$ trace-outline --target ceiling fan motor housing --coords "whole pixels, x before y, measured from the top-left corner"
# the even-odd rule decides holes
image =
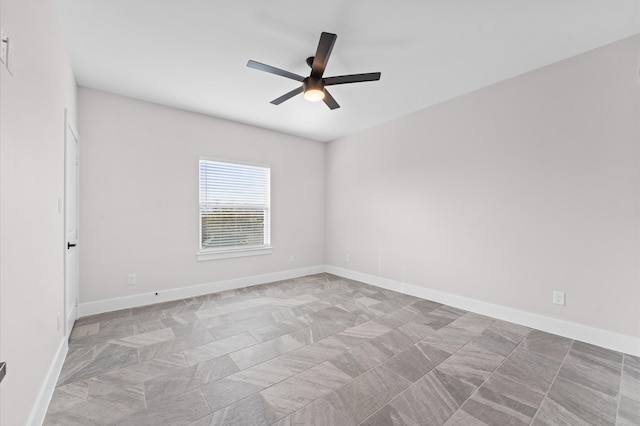
[[[307,77],[303,80],[303,89],[305,93],[309,90],[324,90],[324,84],[321,78]]]
[[[316,102],[324,99],[326,95],[324,88],[324,81],[320,78],[309,76],[304,79],[302,84],[305,99],[306,99],[312,102]]]

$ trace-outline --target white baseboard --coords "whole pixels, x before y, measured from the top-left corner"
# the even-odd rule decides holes
[[[528,312],[414,285],[400,282],[381,277],[329,265],[311,267],[265,274],[161,291],[157,293],[148,293],[99,301],[80,304],[79,313],[80,317],[95,314],[202,295],[210,293],[239,288],[325,272],[364,283],[433,301],[498,319],[507,321],[565,337],[640,357],[640,339],[625,335],[580,324]]]
[[[154,292],[85,303],[79,305],[79,317],[107,312],[186,298],[200,296],[206,294],[283,280],[321,273],[325,271],[324,265],[317,266],[271,273],[215,282],[208,283],[192,286],[159,291],[157,294]]]
[[[56,384],[66,357],[68,350],[68,341],[66,337],[63,337],[59,345],[58,349],[46,375],[45,379],[37,397],[26,425],[35,426],[40,426],[43,422],[52,397],[55,389]]]
[[[380,277],[333,266],[326,265],[325,272],[379,287],[418,297],[494,318],[511,322],[554,334],[636,356],[640,356],[640,339],[625,335],[580,324],[480,301],[473,299]]]

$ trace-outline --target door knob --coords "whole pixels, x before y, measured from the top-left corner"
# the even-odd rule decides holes
[[[76,247],[77,244],[73,244],[68,242],[67,245],[67,249],[70,249],[72,247]]]

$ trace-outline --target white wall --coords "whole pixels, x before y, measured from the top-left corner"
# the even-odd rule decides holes
[[[552,65],[330,143],[326,155],[326,262],[333,266],[576,323],[629,336],[640,337],[639,200],[640,36],[636,36]],[[553,290],[566,291],[567,303],[564,308],[551,303]]]
[[[81,304],[104,300],[314,266],[323,265],[324,144],[219,119],[144,102],[87,88],[79,88],[81,150],[80,183]],[[198,161],[200,156],[271,165],[272,195],[272,254],[268,255],[197,262],[196,257],[199,240],[198,207]],[[137,284],[127,286],[127,276],[130,272],[137,274]],[[289,263],[289,255],[295,255],[295,263]]]
[[[76,112],[75,86],[58,20],[54,2],[49,0],[3,0],[0,6],[1,28],[15,44],[14,76],[9,75],[3,64],[0,73],[0,354],[0,360],[8,362],[7,375],[0,386],[0,425],[25,425],[38,404],[40,392],[45,386],[49,371],[63,342],[63,329],[57,330],[57,314],[63,312],[64,283],[63,268],[64,245],[63,216],[57,204],[64,198],[64,109],[69,107],[72,117]]]

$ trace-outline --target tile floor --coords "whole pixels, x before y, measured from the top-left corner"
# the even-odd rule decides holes
[[[503,425],[640,425],[640,358],[620,353],[327,274],[322,274],[177,301],[79,318],[71,335],[69,351],[45,420],[44,425],[190,425],[194,426],[219,425]]]

